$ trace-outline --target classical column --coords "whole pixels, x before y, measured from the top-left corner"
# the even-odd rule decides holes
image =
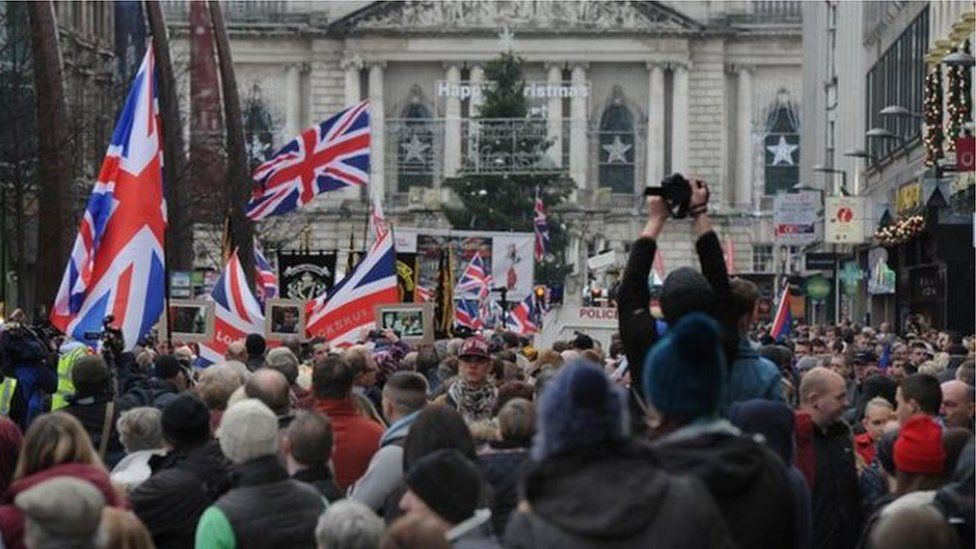
[[[371,174],[369,196],[375,196],[385,199],[384,170],[384,116],[385,112],[383,102],[384,93],[383,86],[383,71],[385,63],[379,62],[374,62],[369,69],[368,91],[371,104],[371,156],[370,160]]]
[[[362,66],[361,60],[355,59],[348,59],[343,62],[343,66],[345,73],[344,98],[346,108],[347,107],[359,102],[361,100],[360,79],[360,73]]]
[[[672,118],[671,163],[671,172],[686,174],[688,167],[689,131],[689,101],[688,68],[682,64],[677,64],[673,70]]]
[[[665,158],[664,138],[665,126],[665,106],[664,99],[665,91],[663,67],[659,64],[648,64],[649,76],[647,139],[647,158],[645,182],[637,181],[638,186],[649,185],[658,186],[664,176]]]
[[[288,140],[295,136],[302,130],[301,109],[301,82],[300,65],[297,63],[286,65],[286,121],[284,135],[282,136],[283,140]]]
[[[481,65],[475,65],[470,68],[469,82],[473,89],[480,89],[481,84],[484,82],[484,70]],[[483,93],[474,93],[470,99],[469,118],[476,118],[479,114],[479,110],[484,101]]]
[[[745,66],[737,67],[736,140],[738,144],[736,159],[737,165],[734,204],[738,207],[751,210],[752,202],[753,174],[752,113],[753,109],[752,94],[753,90],[751,68]]]
[[[586,110],[587,98],[579,94],[571,99],[570,164],[570,177],[573,178],[579,188],[584,188],[588,186],[587,175],[588,156],[587,135],[587,114]],[[572,68],[572,85],[581,89],[586,83],[585,65],[577,64]]]
[[[561,168],[562,164],[562,153],[563,149],[562,142],[562,98],[555,94],[547,99],[547,138],[551,143],[548,153],[556,166]],[[548,65],[547,78],[547,85],[553,89],[557,89],[562,83],[562,64],[554,64]]]
[[[455,177],[460,167],[461,151],[461,98],[451,93],[446,99],[445,106],[444,164],[444,177]],[[457,64],[450,64],[446,70],[446,78],[449,89],[456,90],[460,84],[461,72]]]

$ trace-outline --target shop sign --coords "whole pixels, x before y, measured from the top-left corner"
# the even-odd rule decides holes
[[[816,224],[818,219],[817,214],[820,198],[819,193],[815,192],[788,193],[777,194],[774,199],[774,207],[773,216],[775,237],[777,244],[796,245],[803,245],[812,243],[816,241]]]
[[[843,284],[845,293],[849,295],[853,295],[857,293],[860,280],[864,277],[864,273],[855,261],[849,261],[844,263],[844,266],[839,275]]]
[[[864,237],[865,197],[827,197],[825,201],[825,213],[826,217],[825,238],[825,243],[851,244],[864,242]]]
[[[895,201],[896,213],[900,216],[911,213],[921,206],[922,202],[922,188],[920,182],[915,181],[901,186],[896,192]]]
[[[887,249],[883,247],[877,247],[872,249],[869,254],[870,274],[868,281],[868,294],[875,295],[894,294],[896,285],[896,276],[895,271],[890,268],[887,263],[888,255]]]
[[[830,295],[831,287],[831,283],[822,275],[818,274],[808,278],[806,285],[806,293],[813,301],[822,301]]]
[[[943,295],[942,288],[942,274],[938,265],[931,265],[913,269],[910,274],[910,295],[912,301],[932,301],[937,299]]]
[[[827,252],[825,253],[807,253],[805,257],[805,267],[807,271],[822,270],[832,270],[838,255],[834,253]]]
[[[963,136],[958,138],[955,143],[956,147],[956,169],[963,171],[971,171],[976,170],[976,139],[972,136]]]

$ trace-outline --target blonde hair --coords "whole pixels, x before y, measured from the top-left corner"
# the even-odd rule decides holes
[[[79,421],[72,415],[62,412],[54,412],[37,417],[26,432],[13,479],[18,480],[55,466],[66,463],[80,463],[96,466],[104,469],[104,465],[94,449],[89,436]]]
[[[153,549],[155,545],[145,525],[131,512],[106,505],[102,512],[98,535],[98,547],[106,549]]]
[[[894,406],[887,400],[882,397],[873,397],[865,406],[865,411],[870,407],[874,406],[877,407],[882,407],[893,413],[895,410]]]
[[[124,412],[116,422],[116,427],[119,434],[119,438],[126,452],[131,453],[136,451],[158,449],[164,446],[161,424],[161,411],[154,407],[137,407]]]

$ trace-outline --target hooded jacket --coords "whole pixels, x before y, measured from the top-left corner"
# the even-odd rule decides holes
[[[80,463],[65,463],[47,469],[13,482],[0,500],[0,530],[4,547],[12,549],[23,549],[25,521],[22,511],[14,505],[14,499],[21,493],[45,481],[58,477],[70,477],[89,482],[104,496],[106,505],[114,507],[125,508],[126,503],[123,497],[118,494],[111,484],[108,473],[102,468]]]
[[[784,466],[777,456],[751,437],[743,436],[729,422],[717,420],[713,422],[693,424],[672,433],[656,442],[654,449],[664,467],[671,472],[687,474],[702,481],[715,500],[733,539],[740,548],[789,548],[798,546],[794,528],[794,500]]]
[[[523,502],[511,517],[505,534],[506,546],[512,548],[603,548],[646,547],[697,548],[733,547],[728,532],[710,496],[696,479],[669,475],[659,467],[650,449],[635,442],[624,442],[617,444],[598,444],[546,459],[532,466],[523,483]]]

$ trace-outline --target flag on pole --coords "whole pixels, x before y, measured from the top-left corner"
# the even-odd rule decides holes
[[[200,345],[198,364],[204,366],[223,361],[228,346],[235,341],[242,340],[252,333],[264,334],[265,318],[260,305],[248,287],[245,275],[236,250],[234,250],[213,289],[210,298],[215,304],[214,327],[214,337],[210,342]]]
[[[480,307],[477,300],[457,299],[454,317],[454,323],[458,326],[464,327],[473,331],[478,330],[484,327],[480,312]]]
[[[481,253],[479,250],[466,267],[459,280],[455,289],[457,293],[466,294],[475,293],[482,299],[489,295],[493,281],[492,276],[487,273],[484,263],[481,258]]]
[[[255,240],[254,251],[256,278],[256,295],[259,302],[265,302],[268,300],[277,298],[279,291],[278,279],[277,275],[267,259],[264,255],[258,243]]]
[[[773,320],[773,324],[769,335],[775,340],[779,340],[789,334],[792,328],[792,316],[790,308],[790,301],[789,284],[787,283],[780,298]]]
[[[538,187],[535,194],[534,214],[535,244],[535,261],[541,262],[549,251],[550,239],[544,204],[540,196]]]
[[[382,208],[381,200],[375,196],[371,200],[370,222],[369,225],[371,234],[374,242],[380,240],[390,229],[389,225],[385,219]]]
[[[538,328],[536,321],[538,311],[534,294],[530,294],[518,305],[508,312],[505,323],[507,329],[519,335],[529,335],[537,332]]]
[[[337,284],[307,305],[307,332],[310,337],[323,336],[334,347],[346,347],[355,343],[362,330],[372,328],[375,322],[374,307],[378,305],[397,303],[399,298],[395,266],[395,253],[392,233],[388,232],[375,243],[363,259]]]
[[[320,124],[306,130],[283,147],[253,172],[252,177],[259,185],[247,206],[247,216],[254,221],[289,212],[312,201],[318,194],[350,187],[365,187],[369,178],[370,160],[370,122],[369,101],[364,101],[336,114]]]
[[[114,316],[114,323],[123,333],[125,350],[130,350],[151,330],[163,311],[165,279],[164,234],[167,220],[162,177],[162,148],[154,71],[153,48],[148,48],[133,82],[123,109],[119,117],[97,180],[90,196],[51,314],[51,324],[80,342],[96,343],[85,338],[86,332],[101,332],[104,319],[109,315]]]

